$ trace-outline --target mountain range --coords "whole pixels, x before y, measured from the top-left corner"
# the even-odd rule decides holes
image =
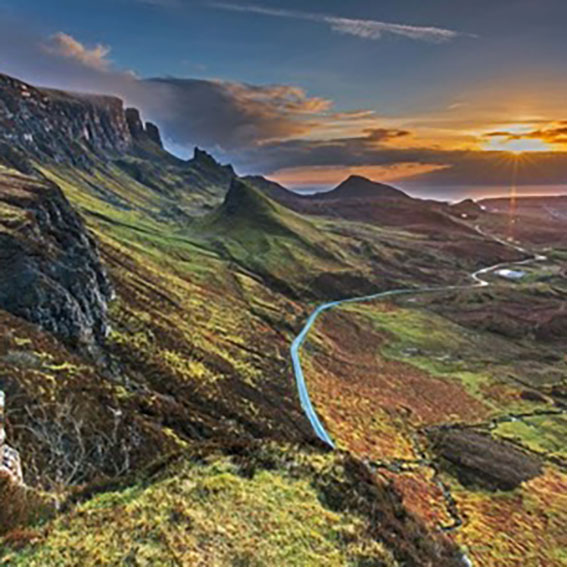
[[[261,176],[242,176],[198,147],[189,161],[178,158],[165,149],[159,129],[117,98],[38,88],[0,74],[0,389],[6,394],[7,442],[20,453],[26,485],[15,484],[1,469],[0,562],[11,565],[173,565],[462,566],[473,556],[475,564],[500,567],[498,552],[519,558],[525,552],[552,567],[562,565],[565,509],[551,494],[567,489],[565,434],[565,263],[564,199],[465,201],[453,204],[413,197],[393,187],[354,175],[326,193],[303,196]],[[354,303],[326,312],[302,350],[304,370],[315,408],[338,446],[333,452],[317,438],[300,402],[289,354],[290,345],[317,304],[401,288],[418,292],[383,301]],[[525,266],[526,278],[517,284],[491,273],[489,287],[474,286],[470,274],[484,267],[523,261],[533,254],[546,255],[540,267]],[[526,541],[521,526],[537,524]],[[483,542],[497,538],[501,547],[487,549]]]

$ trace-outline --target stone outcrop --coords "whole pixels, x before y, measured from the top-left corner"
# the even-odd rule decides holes
[[[78,165],[85,159],[81,150],[83,144],[92,150],[100,152],[113,151],[119,152],[127,150],[133,141],[126,120],[122,101],[116,97],[106,96],[77,94],[47,89],[36,88],[5,75],[0,75],[0,142],[25,149],[27,153],[41,157],[48,157],[60,162],[69,161]]]
[[[156,144],[161,148],[163,147],[158,127],[152,123],[148,122],[144,125],[141,119],[139,110],[135,108],[127,108],[125,114],[130,133],[133,139],[139,142],[152,142]]]
[[[192,166],[204,169],[217,169],[229,178],[235,177],[236,175],[231,164],[222,165],[210,154],[206,151],[195,147],[193,158],[189,162]]]
[[[14,162],[14,148],[19,148],[28,158],[47,159],[79,166],[89,166],[89,151],[99,155],[120,154],[130,151],[138,140],[152,142],[161,146],[161,137],[156,126],[149,123],[144,126],[136,109],[124,109],[122,100],[117,97],[76,93],[34,87],[11,77],[0,74],[0,161],[15,166],[21,171],[27,171]]]
[[[100,343],[108,331],[106,312],[112,293],[111,285],[101,264],[95,241],[86,229],[83,222],[56,185],[8,170],[0,171],[0,308],[40,326],[73,347],[90,349]]]
[[[0,475],[15,484],[23,484],[23,477],[20,458],[18,451],[9,446],[6,442],[5,421],[5,395],[3,391],[0,391]]]
[[[140,139],[144,137],[145,133],[143,124],[140,115],[139,110],[135,108],[127,108],[125,111],[125,116],[129,131],[131,135],[134,139]]]
[[[231,184],[232,179],[236,177],[236,173],[231,165],[221,165],[212,155],[205,151],[195,147],[193,158],[187,162],[189,166],[200,174],[212,184],[216,184],[227,187]]]
[[[194,149],[193,162],[200,164],[204,166],[208,165],[210,166],[214,166],[218,165],[218,163],[213,156],[206,151],[196,147]]]
[[[151,122],[146,122],[146,126],[145,128],[147,137],[161,148],[163,148],[163,145],[159,129],[156,125]]]

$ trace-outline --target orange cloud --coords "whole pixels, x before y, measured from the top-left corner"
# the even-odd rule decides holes
[[[488,138],[499,138],[509,142],[521,140],[539,140],[548,144],[555,145],[562,145],[567,144],[567,121],[563,120],[549,123],[539,128],[535,129],[524,128],[525,131],[515,131],[512,129],[508,129],[490,132],[484,135]]]
[[[88,67],[99,70],[105,70],[109,68],[111,62],[106,58],[110,51],[110,47],[100,44],[90,49],[70,35],[62,32],[52,35],[50,43],[43,46],[48,53],[76,60]]]

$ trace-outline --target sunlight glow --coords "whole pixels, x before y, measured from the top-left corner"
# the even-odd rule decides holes
[[[546,152],[553,151],[554,148],[542,140],[534,138],[523,138],[511,139],[505,136],[497,136],[492,138],[483,145],[483,149],[491,151],[501,151],[519,154],[529,152]]]

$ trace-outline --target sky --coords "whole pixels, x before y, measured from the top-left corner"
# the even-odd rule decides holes
[[[349,0],[286,1],[280,0],[97,0],[0,0],[0,71],[34,84],[74,90],[115,94],[141,109],[144,117],[159,124],[168,149],[185,158],[197,144],[245,174],[263,174],[296,190],[310,191],[330,188],[352,173],[397,185],[417,195],[450,199],[507,193],[514,184],[522,194],[567,192],[567,117],[564,112],[567,77],[566,1],[560,0]]]

